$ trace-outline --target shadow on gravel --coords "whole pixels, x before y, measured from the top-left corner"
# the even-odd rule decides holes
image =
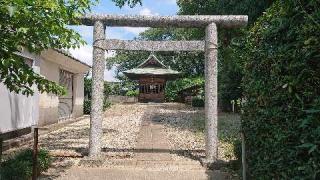
[[[157,124],[161,124],[168,127],[172,127],[179,130],[187,130],[192,132],[196,134],[201,134],[205,133],[205,129],[204,108],[195,108],[187,105],[176,103],[164,103],[155,105],[155,109],[149,116],[152,123]],[[232,175],[233,178],[225,178],[228,179],[238,179],[233,177],[238,175],[233,171],[239,169],[238,160],[231,160],[231,157],[233,153],[233,146],[225,146],[231,144],[237,139],[239,139],[240,123],[240,119],[239,115],[232,113],[226,113],[220,112],[218,119],[218,137],[222,147],[224,156],[230,156],[225,158],[230,160],[221,159],[220,159],[214,164],[207,168],[213,171],[230,172],[226,174]],[[201,163],[201,159],[205,158],[205,149],[195,149],[197,150],[189,149],[177,150],[168,150],[175,154],[195,160],[200,161]],[[209,179],[216,179],[216,177],[211,176],[212,172],[208,171]]]
[[[129,149],[113,148],[102,148],[102,152],[125,152],[142,153],[166,153],[175,154],[181,156],[182,156],[195,160],[201,160],[199,159],[204,157],[202,156],[195,156],[192,154],[203,154],[204,152],[204,150],[181,150],[163,149],[139,149],[133,148]]]
[[[168,103],[164,103],[162,104],[153,105],[149,105],[155,108],[152,113],[152,115],[148,118],[150,118],[152,123],[161,124],[179,129],[187,129],[193,131],[197,131],[199,130],[198,126],[194,126],[194,123],[197,123],[197,119],[201,119],[205,110],[202,108],[196,108],[179,103],[174,103],[166,104]]]

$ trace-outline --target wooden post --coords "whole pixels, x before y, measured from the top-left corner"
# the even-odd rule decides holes
[[[34,127],[34,139],[33,154],[32,160],[33,166],[32,176],[32,180],[36,180],[37,178],[37,168],[38,164],[37,160],[38,154],[38,128],[36,127]]]
[[[235,100],[233,100],[231,101],[232,105],[232,112],[235,113]]]
[[[245,133],[241,132],[242,148],[242,172],[243,180],[246,180],[246,163],[245,148],[245,143],[244,134]]]
[[[3,139],[1,133],[0,135],[0,166],[1,168],[2,158],[2,153],[3,143]]]

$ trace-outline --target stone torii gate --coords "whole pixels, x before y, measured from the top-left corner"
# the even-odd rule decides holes
[[[201,15],[191,16],[187,15],[175,16],[138,16],[116,15],[98,15],[92,14],[81,17],[82,24],[90,26],[94,26],[93,33],[93,56],[92,77],[93,81],[92,86],[92,98],[90,126],[89,157],[93,158],[99,156],[101,149],[102,124],[103,114],[103,91],[105,63],[105,50],[133,50],[156,51],[205,51],[205,107],[206,141],[206,163],[214,163],[217,159],[217,147],[218,143],[217,130],[218,111],[217,82],[217,61],[218,53],[217,26],[224,28],[234,28],[246,26],[248,20],[248,16],[238,15],[221,15],[217,16],[213,15]],[[105,31],[106,26],[119,26],[142,27],[161,27],[165,28],[169,27],[186,28],[206,28],[205,31],[206,34],[205,41],[144,41],[106,40]]]

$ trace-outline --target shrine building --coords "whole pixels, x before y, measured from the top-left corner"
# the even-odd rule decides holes
[[[129,79],[138,81],[139,85],[139,91],[138,102],[165,102],[165,88],[167,80],[174,80],[178,78],[182,74],[179,72],[168,68],[161,62],[155,57],[152,53],[145,61],[135,68],[128,70],[123,72]]]

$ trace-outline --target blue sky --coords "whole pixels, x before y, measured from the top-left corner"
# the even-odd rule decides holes
[[[138,5],[133,8],[127,6],[120,8],[114,5],[114,3],[110,0],[100,0],[99,4],[92,8],[92,13],[118,14],[147,15],[174,15],[178,12],[178,7],[175,0],[142,0],[142,6]],[[88,26],[72,26],[71,28],[77,31],[88,44],[77,49],[70,50],[73,56],[91,65],[92,63],[92,38],[93,28]],[[128,40],[132,39],[137,36],[147,28],[145,27],[132,28],[130,27],[107,27],[106,32],[106,37],[109,39],[117,39]],[[105,80],[110,81],[114,81],[114,70],[105,70]],[[107,56],[111,56],[115,53],[108,53]]]

